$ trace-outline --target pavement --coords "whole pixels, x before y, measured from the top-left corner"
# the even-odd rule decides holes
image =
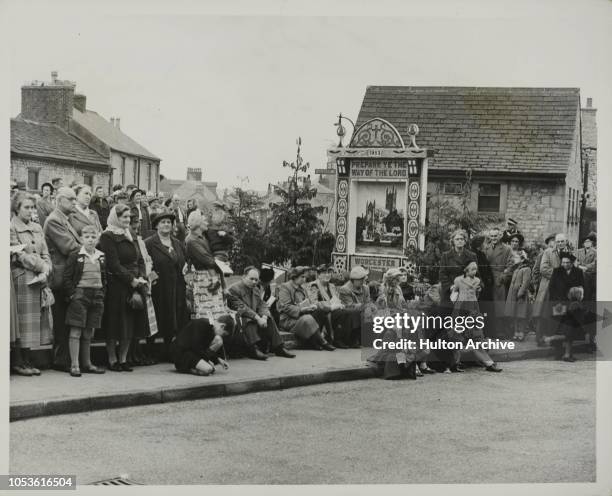
[[[366,365],[367,350],[351,350],[330,351],[294,350],[297,355],[294,359],[271,357],[265,362],[247,359],[231,360],[229,370],[218,370],[213,376],[203,377],[177,373],[172,364],[165,363],[152,366],[135,368],[133,372],[107,372],[103,375],[85,374],[77,379],[65,373],[45,369],[40,377],[10,376],[10,421],[30,418],[115,408],[209,398],[289,388],[324,383],[371,378],[376,376],[375,370]],[[517,343],[514,351],[491,352],[492,358],[499,362],[548,357],[552,351],[548,348],[537,348],[532,335],[525,342]],[[465,352],[464,359],[469,361],[469,354]]]
[[[413,381],[360,380],[261,393],[38,418],[10,424],[10,474],[44,473],[76,474],[79,486],[120,476],[144,485],[225,484],[306,484],[453,483],[457,484],[500,483],[589,483],[590,490],[577,485],[574,494],[605,494],[592,488],[596,470],[596,362],[580,353],[575,364],[549,360],[512,361],[503,364],[504,372],[495,375],[474,367],[461,374],[435,374]],[[335,360],[349,360],[355,353],[339,353]]]

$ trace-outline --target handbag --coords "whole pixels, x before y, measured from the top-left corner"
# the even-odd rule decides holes
[[[128,299],[128,305],[131,309],[136,310],[143,310],[145,306],[143,298],[141,294],[137,291],[133,291],[131,295]]]

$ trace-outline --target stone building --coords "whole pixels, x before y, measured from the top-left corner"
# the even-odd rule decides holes
[[[110,160],[110,152],[99,147],[91,146],[78,137],[72,130],[72,110],[74,102],[74,83],[58,80],[55,73],[51,83],[33,83],[22,87],[21,113],[18,117],[11,119],[11,178],[24,183],[29,191],[39,191],[42,184],[58,177],[62,177],[66,185],[73,182],[89,184],[94,187],[101,186],[107,188],[109,184]]]
[[[108,121],[95,112],[86,108],[86,96],[75,93],[76,83],[57,79],[57,72],[52,72],[52,82],[34,82],[22,87],[22,106],[20,115],[11,121],[11,176],[19,181],[26,181],[28,190],[38,190],[42,184],[56,177],[64,177],[64,184],[84,183],[94,187],[102,186],[109,192],[113,184],[137,184],[140,188],[157,192],[159,188],[160,159],[121,131],[118,118]]]
[[[461,197],[467,169],[472,170],[472,187],[469,193],[469,200],[472,210],[498,217],[504,225],[507,218],[516,219],[528,243],[541,241],[549,233],[566,232],[573,244],[590,228],[596,207],[596,113],[589,98],[586,108],[581,109],[579,88],[490,88],[468,87],[406,87],[372,86],[367,88],[357,121],[356,127],[373,118],[383,118],[394,126],[405,141],[409,141],[408,128],[413,122],[419,126],[418,145],[434,153],[429,159],[427,189],[429,201],[440,200],[458,203]],[[336,176],[326,173],[336,167],[332,160],[326,170],[317,170],[322,180],[329,181]],[[587,170],[585,152],[589,156]],[[583,194],[586,199],[582,209]]]
[[[86,108],[86,96],[81,94],[76,94],[74,98],[72,129],[80,138],[94,146],[99,142],[109,150],[111,162],[112,176],[111,184],[135,184],[141,189],[157,193],[159,189],[160,164],[161,159],[123,132],[120,127],[120,118],[111,117],[109,121],[94,111]]]

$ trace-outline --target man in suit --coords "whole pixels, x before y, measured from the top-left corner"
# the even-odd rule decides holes
[[[95,194],[91,201],[90,206],[97,214],[102,228],[104,230],[107,226],[107,219],[109,215],[111,207],[109,200],[106,196],[104,190],[103,186],[98,186],[95,190]]]
[[[508,338],[511,331],[510,323],[504,320],[506,296],[506,281],[512,278],[514,261],[512,249],[506,244],[501,241],[501,233],[499,228],[494,228],[489,231],[490,242],[484,251],[493,275],[493,303],[491,308],[494,312],[497,338]],[[491,315],[487,315],[491,319]]]
[[[45,222],[43,230],[53,266],[52,278],[50,286],[54,294],[55,302],[52,308],[54,345],[53,368],[64,371],[69,371],[70,363],[68,348],[68,330],[65,324],[67,305],[66,296],[63,289],[63,273],[68,256],[74,251],[80,249],[81,243],[79,235],[69,221],[69,217],[76,209],[76,193],[70,188],[62,187],[57,190],[56,197],[56,209],[50,213]]]
[[[228,288],[227,293],[229,307],[237,312],[242,321],[243,336],[251,358],[265,361],[268,357],[260,350],[268,344],[276,356],[288,358],[296,357],[286,350],[275,322],[271,315],[268,305],[264,302],[259,285],[260,270],[252,266],[245,269],[243,279]]]

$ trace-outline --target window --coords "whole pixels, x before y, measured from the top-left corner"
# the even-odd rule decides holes
[[[121,160],[121,184],[124,185],[125,185],[125,174],[126,170],[125,169],[126,165],[126,161],[125,157],[122,157]]]
[[[39,170],[37,169],[28,169],[28,186],[27,186],[29,190],[38,190],[39,188]]]
[[[84,174],[83,177],[83,183],[91,188],[93,188],[93,182],[94,176],[91,174]]]
[[[462,183],[444,183],[444,194],[453,195],[458,195],[462,194],[463,187]]]
[[[479,184],[478,203],[478,212],[500,212],[500,194],[501,188],[500,184],[484,184]]]

